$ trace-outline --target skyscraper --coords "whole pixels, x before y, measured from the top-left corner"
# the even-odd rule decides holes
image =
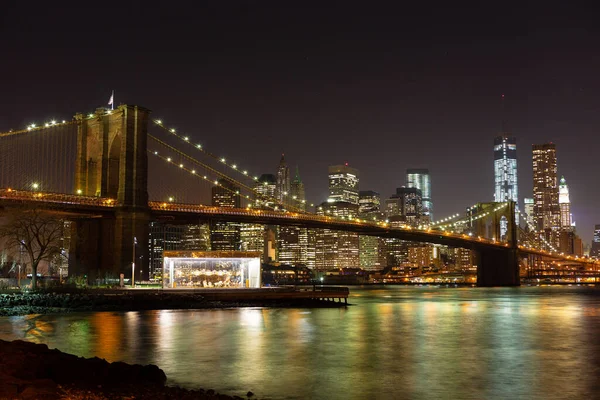
[[[595,225],[594,232],[591,249],[590,252],[590,256],[600,258],[600,225]]]
[[[570,206],[569,189],[565,179],[563,175],[560,180],[559,189],[559,196],[560,218],[560,224],[562,229],[566,229],[568,230],[572,229],[572,222]]]
[[[166,250],[182,250],[182,238],[186,229],[186,225],[178,225],[168,224],[161,222],[151,222],[149,228],[149,254],[148,252],[149,262],[150,276],[153,277],[161,274],[163,263],[163,252]]]
[[[308,228],[303,227],[285,226],[280,226],[278,229],[277,242],[278,254],[277,258],[280,263],[289,264],[296,266],[301,265],[307,266],[310,268],[314,267],[314,235],[311,235]],[[305,195],[304,184],[300,178],[298,168],[296,168],[295,176],[290,185],[291,205],[305,211]]]
[[[416,226],[422,224],[423,211],[421,190],[415,187],[402,187],[396,189],[396,194],[392,195],[390,199],[386,199],[385,204],[386,207],[385,212],[387,219],[395,217],[395,221]]]
[[[318,229],[316,236],[316,248],[315,252],[316,262],[316,267],[319,272],[347,267],[357,267],[360,265],[359,252],[359,238],[358,234],[351,232],[339,231],[328,229]],[[317,209],[317,214],[336,217],[351,218],[356,218],[358,215],[358,204],[354,204],[347,202],[334,202],[328,201],[321,204]]]
[[[524,198],[524,212],[526,221],[532,226],[535,226],[534,211],[534,199],[532,198]]]
[[[406,186],[409,188],[416,188],[421,191],[422,201],[422,213],[429,221],[433,221],[433,205],[431,197],[431,179],[428,169],[407,169],[406,174]]]
[[[239,250],[241,245],[240,236],[240,224],[229,222],[211,222],[211,246],[212,250]],[[216,185],[212,187],[212,205],[221,207],[238,208],[240,207],[239,187],[235,186],[231,181],[224,179],[219,179]]]
[[[296,171],[295,176],[291,183],[290,188],[290,192],[292,200],[292,205],[296,208],[298,208],[302,210],[306,210],[305,190],[304,185],[301,179],[300,179],[298,167],[296,167]]]
[[[279,165],[277,171],[277,179],[275,195],[278,201],[282,204],[288,203],[290,192],[290,180],[289,167],[288,167],[283,154],[282,154]]]
[[[515,201],[518,205],[517,163],[516,146],[516,138],[504,134],[494,139],[494,201],[498,202]]]
[[[532,145],[533,157],[533,183],[534,205],[535,226],[538,231],[558,230],[560,227],[560,217],[559,194],[557,178],[557,169],[556,146],[552,143],[546,143],[548,144]]]
[[[374,212],[380,212],[380,205],[381,201],[380,194],[377,192],[369,190],[370,191],[359,191],[359,214],[364,217],[369,215],[369,213]]]
[[[277,178],[272,174],[262,174],[259,179],[256,183],[254,189],[257,194],[257,197],[255,203],[255,207],[262,208],[272,208],[274,205],[275,196],[277,185]]]
[[[349,164],[329,166],[328,170],[329,174],[329,200],[336,202],[340,201],[355,204],[359,204],[359,181],[358,170],[348,166]]]
[[[359,235],[359,255],[360,267],[366,270],[376,270],[382,268],[383,261],[384,241],[378,237],[365,235]],[[359,191],[359,217],[371,220],[380,220],[384,219],[380,209],[380,202],[381,204],[380,194],[374,191]]]

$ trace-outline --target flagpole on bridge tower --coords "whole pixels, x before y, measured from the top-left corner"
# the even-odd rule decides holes
[[[112,90],[111,96],[109,100],[108,104],[111,105],[111,110],[114,110],[114,90]]]

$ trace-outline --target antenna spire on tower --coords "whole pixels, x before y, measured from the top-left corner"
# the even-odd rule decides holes
[[[501,98],[502,118],[502,123],[501,128],[502,134],[508,133],[506,132],[508,131],[507,128],[506,115],[505,108],[505,95],[503,94],[501,94]]]

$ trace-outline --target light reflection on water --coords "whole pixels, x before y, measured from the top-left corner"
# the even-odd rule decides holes
[[[559,399],[596,398],[600,389],[597,379],[600,373],[600,290],[582,287],[551,287],[495,289],[412,287],[352,288],[350,301],[354,305],[345,309],[248,309],[78,313],[58,315],[0,318],[0,339],[24,338],[85,357],[97,356],[112,361],[159,365],[165,371],[171,383],[191,387],[213,388],[220,392],[240,395],[251,389],[261,398],[318,399],[414,398],[435,399]]]

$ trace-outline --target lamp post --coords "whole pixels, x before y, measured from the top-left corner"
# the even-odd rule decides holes
[[[132,268],[132,276],[131,287],[134,288],[135,286],[135,253],[137,242],[137,240],[135,236],[134,235],[133,249]]]
[[[21,239],[20,244],[19,258],[18,275],[18,287],[20,287],[21,271],[22,261],[23,247],[24,243]]]

